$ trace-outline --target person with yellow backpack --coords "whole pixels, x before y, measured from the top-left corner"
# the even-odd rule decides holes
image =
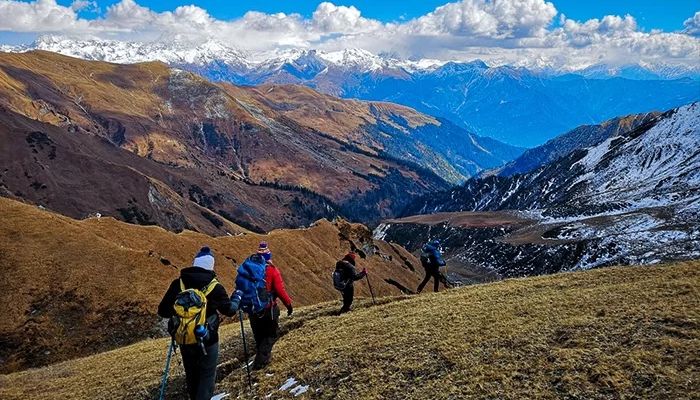
[[[219,313],[231,317],[235,315],[238,307],[229,297],[223,285],[217,281],[214,269],[215,259],[209,247],[202,247],[194,259],[192,267],[182,269],[179,277],[171,283],[158,308],[158,314],[164,318],[169,318],[168,329],[173,339],[173,346],[180,345],[189,397],[192,400],[209,400],[214,392],[219,345],[218,329],[220,322]]]

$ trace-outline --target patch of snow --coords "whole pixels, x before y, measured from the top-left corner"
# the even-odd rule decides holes
[[[373,238],[377,240],[382,240],[386,237],[387,233],[391,226],[391,224],[382,223],[376,228],[375,229],[373,233]]]
[[[278,390],[281,391],[285,391],[291,388],[298,383],[296,379],[292,377],[289,377],[285,382]]]
[[[290,390],[290,394],[294,395],[296,397],[305,393],[308,391],[309,387],[308,385],[300,385]]]

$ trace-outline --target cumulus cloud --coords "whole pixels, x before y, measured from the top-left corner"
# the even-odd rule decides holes
[[[66,31],[76,32],[89,30],[89,22],[79,19],[76,13],[72,8],[59,5],[53,0],[39,0],[27,3],[19,1],[0,1],[0,30],[6,31],[25,32]]]
[[[559,13],[553,4],[544,0],[462,0],[445,4],[422,16],[394,23],[385,23],[365,17],[355,6],[339,6],[329,2],[320,3],[309,19],[298,14],[249,12],[239,18],[225,21],[214,18],[205,9],[193,5],[181,6],[169,11],[157,12],[139,4],[134,0],[124,0],[112,5],[99,18],[87,20],[76,13],[94,8],[93,0],[75,0],[70,7],[61,6],[54,0],[36,0],[27,2],[15,0],[0,0],[0,30],[17,32],[56,33],[71,35],[148,41],[181,38],[204,40],[212,38],[239,49],[258,51],[290,47],[315,48],[330,50],[357,47],[377,53],[389,53],[412,58],[422,57],[464,60],[480,58],[494,64],[536,65],[575,68],[598,62],[618,63],[653,62],[696,64],[700,54],[700,11],[684,22],[684,30],[678,32],[642,31],[633,16],[603,16],[585,21],[572,20]]]
[[[85,11],[94,12],[98,12],[99,8],[96,1],[83,0],[74,0],[71,5],[71,9],[76,12]]]
[[[697,37],[700,36],[700,10],[691,17],[684,21],[684,33],[687,33],[688,35],[692,35]]]
[[[438,34],[454,34],[460,36],[481,36],[498,39],[529,36],[539,36],[544,34],[547,26],[551,23],[557,12],[553,4],[542,0],[464,0],[456,3],[450,3],[439,7],[434,11],[412,21],[405,26],[407,32],[431,35]]]
[[[311,22],[313,27],[318,29],[322,32],[329,33],[349,33],[353,34],[370,32],[381,28],[382,24],[377,21],[365,18],[361,16],[361,12],[353,6],[348,7],[344,6],[337,6],[329,2],[323,2],[318,5],[317,9],[313,13]]]

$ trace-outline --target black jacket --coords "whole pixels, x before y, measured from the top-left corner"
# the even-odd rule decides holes
[[[336,271],[340,271],[342,275],[343,280],[348,281],[348,285],[352,285],[354,281],[360,280],[360,279],[364,278],[366,274],[362,272],[357,272],[354,265],[349,262],[345,260],[339,260],[336,265]]]
[[[230,317],[235,315],[237,310],[234,307],[223,285],[218,284],[207,297],[207,310],[206,314],[210,329],[210,339],[204,344],[207,346],[218,342],[218,329],[220,321],[217,312]],[[185,288],[205,289],[217,275],[212,271],[197,267],[191,267],[181,270],[180,277],[183,281]],[[170,285],[161,302],[158,308],[158,315],[164,318],[171,318],[174,314],[174,305],[176,297],[181,292],[180,283],[180,279],[175,279]]]

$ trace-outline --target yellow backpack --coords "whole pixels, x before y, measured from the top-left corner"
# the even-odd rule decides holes
[[[206,317],[207,297],[219,283],[217,279],[213,279],[204,289],[186,289],[183,281],[180,278],[180,284],[181,292],[177,295],[174,306],[175,315],[174,318],[174,330],[173,335],[175,342],[180,345],[198,344],[198,339],[195,333],[195,328],[199,325],[203,325],[208,329],[206,326]]]

